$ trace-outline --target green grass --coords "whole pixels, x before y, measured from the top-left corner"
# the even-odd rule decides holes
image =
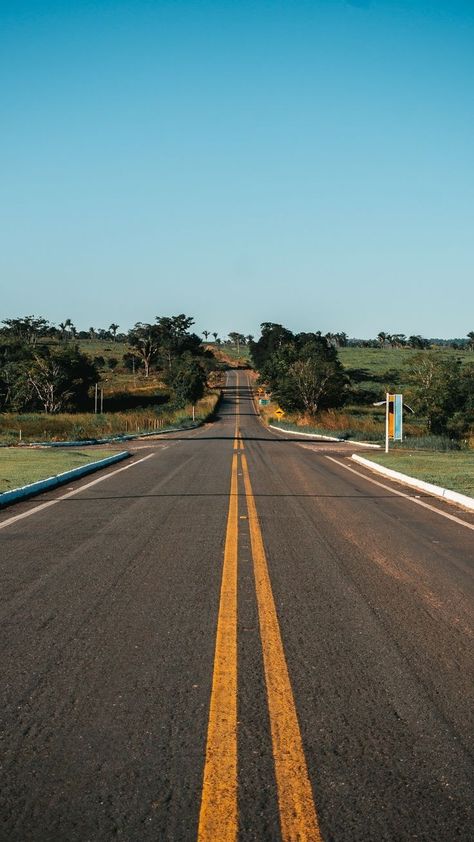
[[[97,356],[102,356],[106,359],[112,357],[116,358],[120,361],[124,354],[130,351],[130,346],[126,343],[114,342],[111,340],[102,340],[94,339],[92,340],[72,340],[70,344],[77,344],[82,352],[92,357]]]
[[[416,349],[406,348],[369,348],[347,347],[338,349],[339,358],[344,368],[357,388],[368,393],[372,393],[374,400],[382,399],[386,390],[397,389],[401,391],[407,388],[407,374],[406,367],[417,353],[422,353]],[[465,364],[474,360],[474,356],[471,352],[442,348],[434,348],[421,352],[425,354],[436,354],[447,359],[454,359],[458,358]],[[370,402],[369,394],[366,394],[367,402]]]
[[[394,451],[388,454],[382,453],[364,453],[364,457],[379,464],[408,475],[470,496],[474,496],[474,452],[439,452],[435,453],[421,452]]]
[[[339,357],[345,369],[366,369],[375,374],[381,374],[387,370],[395,369],[399,370],[417,354],[422,353],[418,350],[410,348],[373,348],[346,347],[338,349]],[[423,352],[427,354],[435,353],[449,359],[458,357],[466,363],[474,360],[474,353],[448,348],[434,348]]]
[[[94,448],[75,450],[64,450],[48,449],[42,450],[22,448],[5,448],[0,451],[0,493],[21,487],[39,480],[45,479],[63,472],[101,459],[111,455],[116,451]]]
[[[21,429],[22,441],[30,443],[41,442],[79,441],[93,439],[100,439],[125,434],[136,434],[173,426],[185,426],[191,423],[192,413],[191,405],[178,409],[168,404],[164,404],[144,409],[129,410],[125,412],[58,414],[32,413],[28,414],[0,413],[0,443],[9,445],[19,443]],[[205,421],[212,413],[219,398],[219,390],[211,390],[196,404],[196,420]]]

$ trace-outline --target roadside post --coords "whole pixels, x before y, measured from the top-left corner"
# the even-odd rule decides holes
[[[389,441],[403,441],[403,395],[386,393],[386,419],[385,442],[385,452],[389,453]]]

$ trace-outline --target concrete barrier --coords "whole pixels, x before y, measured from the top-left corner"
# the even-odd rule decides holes
[[[131,454],[127,451],[123,451],[100,460],[86,464],[54,476],[0,494],[0,508],[33,496],[89,474],[128,458]]]

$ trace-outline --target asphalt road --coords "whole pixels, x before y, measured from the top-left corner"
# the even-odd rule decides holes
[[[217,421],[191,433],[137,443],[132,461],[0,513],[1,733],[0,840],[78,842],[173,840],[323,840],[329,842],[428,840],[434,842],[473,840],[473,551],[474,515],[385,481],[351,462],[347,445],[305,442],[266,431],[255,414],[246,372],[231,373]]]

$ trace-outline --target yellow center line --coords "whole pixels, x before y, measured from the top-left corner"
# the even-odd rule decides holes
[[[245,454],[241,454],[241,460],[248,513],[259,619],[275,769],[277,785],[282,838],[285,842],[322,842],[308,773],[297,715],[272,590],[263,540]]]
[[[230,493],[216,641],[204,771],[198,834],[198,842],[235,842],[238,830],[237,797],[237,583],[238,561],[238,471],[239,425],[239,409],[237,406],[233,450]]]
[[[236,839],[238,822],[237,817],[237,567],[238,545],[238,505],[237,454],[233,454],[230,496],[221,589],[207,738],[206,754],[198,834],[198,842],[232,842]]]

